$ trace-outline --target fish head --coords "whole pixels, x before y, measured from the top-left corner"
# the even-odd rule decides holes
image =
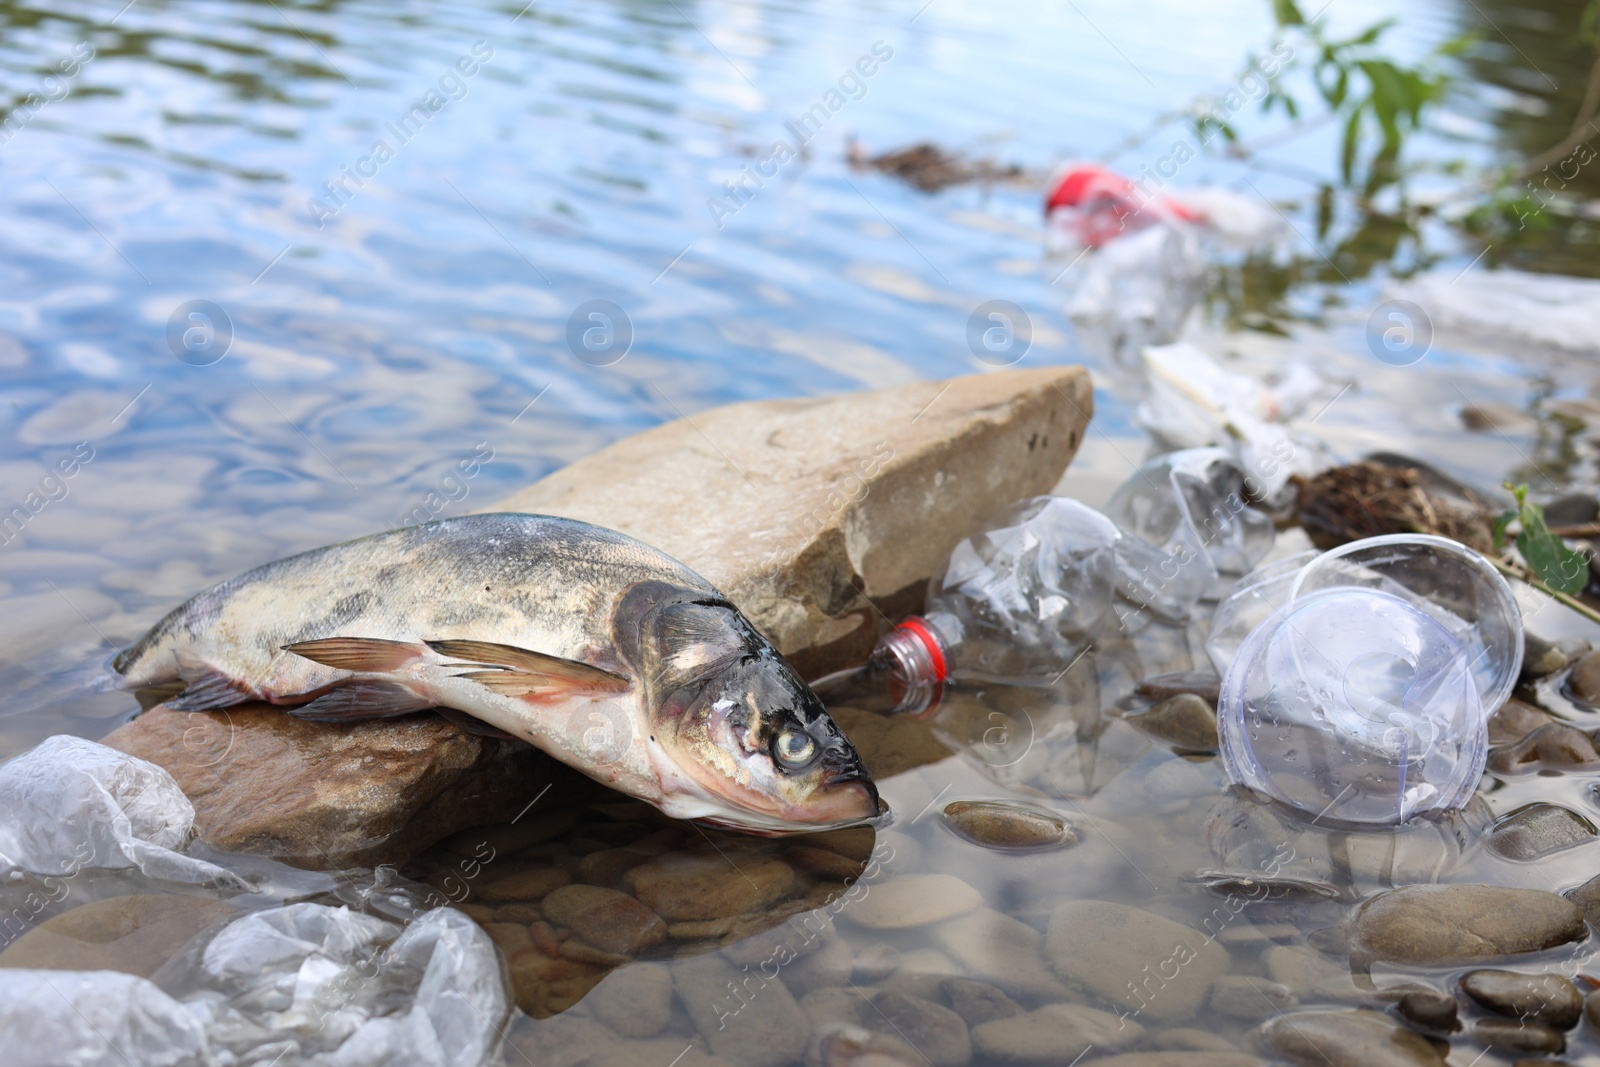
[[[816,696],[775,649],[736,608],[716,594],[701,592],[662,598],[658,590],[652,606],[640,615],[631,657],[639,659],[656,762],[668,813],[729,829],[771,836],[812,832],[863,823],[884,814],[877,789],[859,754]]]

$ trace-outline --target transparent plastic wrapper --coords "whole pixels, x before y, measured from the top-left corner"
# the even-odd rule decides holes
[[[141,1067],[208,1067],[215,1062],[202,1021],[148,979],[113,971],[80,972],[47,970],[0,969],[0,1029],[6,1067],[100,1067],[112,1064],[132,1064]]]
[[[1275,537],[1272,519],[1247,503],[1246,475],[1229,453],[1217,448],[1196,448],[1165,454],[1146,463],[1115,491],[1105,507],[1105,515],[1126,533],[1156,547],[1170,561],[1125,574],[1126,594],[1171,618],[1182,618],[1199,599],[1219,594],[1219,575],[1247,573],[1272,547]]]
[[[1173,342],[1180,334],[1185,321],[1204,293],[1207,263],[1194,228],[1179,223],[1160,222],[1119,238],[1084,256],[1067,277],[1072,286],[1064,311],[1077,329],[1082,347],[1126,367],[1134,367],[1144,346]]]
[[[1483,557],[1460,543],[1430,535],[1392,535],[1355,541],[1329,552],[1292,557],[1247,576],[1220,607],[1206,651],[1223,676],[1218,712],[1223,762],[1231,779],[1273,799],[1336,824],[1392,825],[1457,810],[1470,800],[1481,777],[1488,748],[1487,718],[1506,699],[1520,672],[1523,644],[1520,609],[1505,581]]]
[[[250,1062],[288,1067],[387,1067],[398,1062],[419,1067],[474,1067],[492,1060],[509,1007],[498,956],[486,934],[465,915],[445,907],[424,913],[407,928],[341,908],[302,903],[249,914],[226,926],[200,948],[185,949],[155,976],[161,983],[115,972],[0,970],[0,1024],[7,1066],[131,1064],[182,1067]]]
[[[193,834],[194,809],[165,768],[82,738],[57,734],[0,766],[0,871],[17,870],[44,876],[72,875],[83,869],[135,869],[150,878],[187,883],[214,882],[245,889],[244,881],[219,866],[181,854]]]

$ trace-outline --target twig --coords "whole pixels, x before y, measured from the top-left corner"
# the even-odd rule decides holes
[[[1549,527],[1551,533],[1563,538],[1570,537],[1589,537],[1600,536],[1600,522],[1585,523],[1562,525],[1553,525]]]
[[[1489,561],[1506,576],[1518,578],[1594,622],[1600,623],[1600,613],[1570,595],[1554,590],[1524,568],[1511,565],[1493,557],[1485,556]]]
[[[1590,126],[1593,119],[1600,110],[1600,52],[1598,52],[1591,68],[1583,100],[1568,135],[1563,141],[1532,158],[1515,173],[1517,177],[1525,178],[1564,158],[1579,144],[1586,140],[1585,128]]]

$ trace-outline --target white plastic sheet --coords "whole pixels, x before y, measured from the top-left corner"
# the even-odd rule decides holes
[[[137,1067],[199,1067],[215,1063],[201,1020],[147,979],[112,971],[75,972],[44,970],[0,969],[0,1042],[6,1067],[100,1067],[111,1064],[131,1064]]]
[[[192,834],[195,809],[166,770],[149,762],[82,738],[58,734],[0,766],[0,872],[19,870],[42,876],[68,876],[86,869],[135,869],[153,879],[191,883],[218,881],[242,887],[245,883],[221,867],[181,854]]]
[[[1452,269],[1421,274],[1385,293],[1386,298],[1408,299],[1420,306],[1436,329],[1459,336],[1528,345],[1574,353],[1600,353],[1600,280],[1505,270],[1459,272]]]

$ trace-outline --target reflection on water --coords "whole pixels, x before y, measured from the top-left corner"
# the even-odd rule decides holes
[[[269,559],[429,515],[476,508],[619,436],[723,401],[829,392],[986,370],[965,342],[970,312],[989,299],[1019,303],[1034,323],[1024,366],[1081,359],[1061,312],[1063,264],[1042,253],[1037,190],[1011,184],[928,193],[846,165],[847,138],[875,152],[924,138],[1045,173],[1061,159],[1097,155],[1159,111],[1214,87],[1271,28],[1269,6],[1117,5],[746,3],[186,4],[112,1],[73,10],[0,2],[0,361],[5,389],[0,466],[0,677],[21,695],[0,717],[0,756],[62,731],[100,738],[134,710],[123,695],[84,695],[81,674],[196,589]],[[780,1062],[824,1023],[866,1028],[827,1055],[936,1050],[944,1063],[1027,1061],[1009,1042],[1038,1031],[1053,1056],[1070,1043],[1032,1011],[1059,1002],[1111,1017],[1100,1051],[1233,1047],[1265,1015],[1222,994],[1199,1022],[1060,975],[1099,949],[1049,933],[1063,904],[1101,897],[1201,931],[1225,952],[1214,978],[1277,983],[1268,1004],[1384,1004],[1358,987],[1328,933],[1358,896],[1419,878],[1565,889],[1593,873],[1582,848],[1519,864],[1479,848],[1484,812],[1388,839],[1294,824],[1226,793],[1218,760],[1137,725],[1141,678],[1195,667],[1196,636],[1148,631],[1102,647],[1054,691],[958,690],[921,720],[839,708],[900,818],[885,832],[773,843],[698,832],[633,806],[570,797],[530,823],[475,830],[431,848],[403,870],[416,900],[451,899],[482,923],[506,960],[524,1019],[511,1040],[541,1062],[595,1055],[666,1064],[696,1045],[734,1062]],[[1239,259],[1217,273],[1204,345],[1236,369],[1263,373],[1297,357],[1350,385],[1315,426],[1345,456],[1381,448],[1416,455],[1480,486],[1538,475],[1540,494],[1592,477],[1592,365],[1443,338],[1419,365],[1375,362],[1361,331],[1389,271],[1469,266],[1479,251],[1441,226],[1354,214],[1299,178],[1202,159],[1177,180],[1255,187],[1289,213],[1299,240],[1290,252]],[[1435,148],[1532,153],[1560,139],[1588,68],[1570,33],[1578,0],[1536,6],[1436,1],[1405,12],[1397,46],[1416,54],[1465,26],[1484,31]],[[230,909],[127,901],[65,923],[70,959],[147,973]],[[1066,485],[1097,504],[1148,447],[1129,422],[1136,393],[1114,368],[1098,367],[1097,425]],[[1070,820],[1076,845],[1028,853],[989,850],[943,825],[943,806],[955,800],[1012,800]],[[375,908],[372,872],[304,876],[261,869],[272,889],[230,903],[247,910],[297,900]],[[1488,253],[1533,269],[1596,273],[1579,226]],[[1580,779],[1514,775],[1485,783],[1495,814],[1538,799],[1594,812]],[[31,922],[92,901],[160,895],[150,886],[81,878],[39,910],[8,889]],[[1467,433],[1462,408],[1494,402],[1523,418]],[[1389,12],[1383,4],[1341,1],[1329,16],[1355,29]],[[1287,156],[1332,161],[1333,133],[1316,131]],[[801,130],[793,124],[836,90],[842,104]],[[1071,1033],[1100,1033],[1100,1015],[1078,1014]],[[1456,972],[1419,973],[1442,990]]]

